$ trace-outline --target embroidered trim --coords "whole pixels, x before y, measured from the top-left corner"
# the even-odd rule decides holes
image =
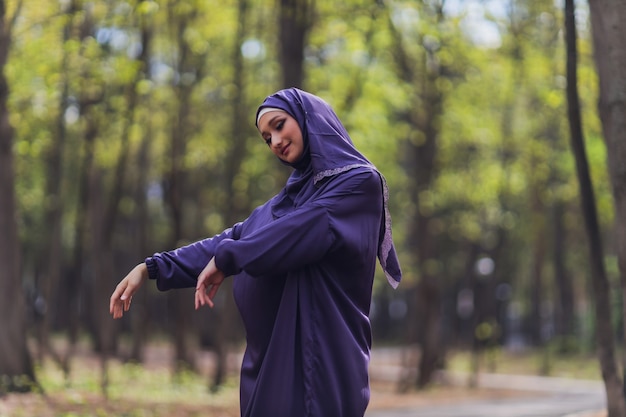
[[[324,178],[329,177],[360,167],[365,167],[372,168],[374,167],[369,165],[363,164],[354,164],[346,166],[328,170],[318,172],[314,177],[314,184],[316,184]]]
[[[389,254],[393,246],[391,216],[388,206],[389,194],[386,180],[382,174],[378,172],[381,179],[383,190],[383,201],[385,221],[385,230],[382,242],[379,246],[379,260],[380,262],[386,277],[389,283],[394,289],[398,287],[399,283],[387,270],[387,262]]]

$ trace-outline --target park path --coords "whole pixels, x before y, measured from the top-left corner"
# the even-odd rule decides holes
[[[448,403],[426,404],[407,407],[371,410],[366,413],[364,417],[536,417],[601,417],[606,406],[604,386],[601,381],[578,380],[561,378],[532,376],[492,374],[481,374],[477,385],[483,388],[504,389],[518,391],[519,395],[495,399],[467,399],[455,400]],[[396,376],[402,371],[399,367],[384,360],[377,360],[377,356],[389,355],[389,353],[373,352],[371,372],[374,377],[382,378]],[[445,379],[453,383],[464,384],[468,376],[455,374],[446,374]]]

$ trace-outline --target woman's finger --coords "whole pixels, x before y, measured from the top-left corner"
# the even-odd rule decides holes
[[[115,308],[120,301],[122,295],[126,289],[126,284],[127,283],[123,282],[119,284],[118,284],[116,288],[111,296],[110,301],[110,313],[113,314]]]
[[[127,296],[127,297],[123,302],[124,311],[128,311],[130,307],[132,299],[132,296]]]
[[[206,291],[203,286],[203,288],[198,289],[195,293],[195,305],[196,309],[198,309],[202,306],[207,305],[212,308],[214,307],[214,303],[206,292]]]
[[[211,288],[208,293],[208,297],[211,301],[215,296],[220,286],[220,284],[214,284]]]

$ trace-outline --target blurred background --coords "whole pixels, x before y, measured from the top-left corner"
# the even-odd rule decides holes
[[[568,122],[564,2],[523,0],[331,1],[327,0],[56,0],[2,1],[11,37],[4,71],[9,89],[7,108],[13,132],[13,160],[19,281],[25,297],[13,299],[27,308],[24,329],[35,366],[52,359],[71,380],[73,358],[81,346],[102,357],[103,373],[110,358],[142,364],[151,343],[172,349],[165,359],[175,372],[199,369],[199,352],[209,352],[214,361],[207,384],[215,390],[229,379],[229,354],[241,352],[245,340],[229,288],[221,289],[216,308],[193,311],[193,289],[160,293],[151,282],[133,300],[131,312],[115,322],[108,313],[109,296],[126,273],[147,256],[213,235],[241,220],[280,189],[290,172],[269,151],[253,125],[256,108],[266,96],[284,87],[297,86],[322,97],[333,106],[359,149],[385,174],[389,187],[394,236],[405,276],[398,290],[391,290],[379,269],[371,315],[375,346],[404,349],[404,387],[427,387],[454,352],[465,352],[477,359],[486,352],[541,352],[537,372],[550,373],[550,358],[594,354],[595,327],[589,249]],[[598,108],[598,80],[593,58],[588,3],[576,2],[578,92],[587,157],[598,221],[609,292],[608,303],[615,338],[621,343],[623,324],[614,228],[614,207]],[[1,317],[0,326],[5,326],[12,317]]]

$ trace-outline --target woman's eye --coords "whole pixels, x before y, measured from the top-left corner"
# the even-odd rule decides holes
[[[270,146],[271,144],[271,137],[267,137],[269,138],[265,138],[264,140],[266,144],[266,145]]]
[[[280,131],[283,127],[285,122],[286,121],[283,120],[279,121],[276,125],[276,130]]]

